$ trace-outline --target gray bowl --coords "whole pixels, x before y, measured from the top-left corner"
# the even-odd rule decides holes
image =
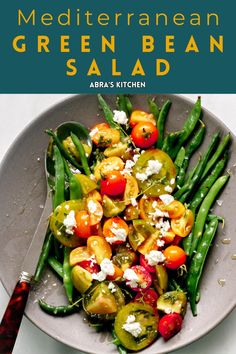
[[[1,198],[0,231],[0,277],[8,293],[12,292],[20,271],[21,265],[40,217],[46,193],[46,184],[44,174],[44,152],[48,143],[48,138],[43,131],[48,128],[54,128],[62,122],[72,120],[78,121],[90,127],[103,119],[98,107],[96,95],[82,95],[73,97],[55,106],[32,122],[17,139],[8,152],[1,166],[0,173],[0,194]],[[236,303],[236,261],[233,256],[236,249],[235,226],[234,218],[235,212],[235,164],[236,149],[234,136],[229,167],[232,171],[232,175],[226,189],[219,198],[223,201],[222,205],[215,205],[214,212],[224,217],[226,222],[223,230],[220,226],[214,246],[211,250],[205,267],[201,284],[201,300],[198,306],[198,315],[195,319],[188,310],[182,331],[166,343],[161,338],[141,353],[156,354],[167,353],[193,342],[207,333],[224,319],[234,307]],[[46,270],[42,281],[31,293],[25,313],[32,322],[50,336],[70,346],[82,351],[90,353],[117,353],[115,346],[111,344],[111,338],[108,333],[98,334],[86,323],[83,312],[64,318],[54,318],[41,311],[36,302],[38,298],[44,297],[47,302],[60,305],[66,302],[62,285],[50,270]],[[157,102],[161,105],[168,97],[173,102],[168,119],[167,126],[168,131],[180,129],[185,118],[193,103],[179,96],[169,95],[157,95]],[[223,134],[229,131],[225,125],[209,112],[204,110],[203,119],[207,125],[207,134],[201,152],[205,148],[212,134],[219,129]],[[135,108],[147,109],[147,95],[132,95],[132,101]],[[115,105],[115,95],[110,95],[105,97],[111,105]],[[225,244],[224,239],[231,239],[230,244]]]

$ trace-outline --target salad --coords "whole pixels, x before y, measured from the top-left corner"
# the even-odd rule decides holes
[[[42,298],[38,302],[43,311],[55,316],[67,316],[83,308],[91,325],[97,330],[110,330],[120,353],[143,350],[161,336],[167,340],[180,331],[189,301],[193,316],[197,314],[197,303],[200,297],[200,281],[209,249],[217,232],[218,224],[224,220],[211,211],[217,196],[227,183],[230,174],[223,174],[228,158],[230,134],[221,137],[219,132],[214,133],[207,148],[193,167],[189,167],[191,158],[201,145],[207,128],[201,118],[201,98],[198,98],[180,131],[166,133],[165,125],[171,104],[168,99],[160,109],[153,98],[148,99],[149,112],[134,108],[128,95],[118,95],[115,109],[109,106],[102,96],[97,96],[104,118],[89,130],[78,122],[65,122],[55,130],[47,130],[50,140],[47,152],[48,183],[52,192],[53,211],[49,219],[49,226],[34,279],[39,280],[47,263],[63,282],[68,305],[57,306],[46,303]]]

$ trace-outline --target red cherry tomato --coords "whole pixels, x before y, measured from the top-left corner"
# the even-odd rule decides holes
[[[151,286],[152,281],[152,277],[148,272],[143,266],[138,265],[136,266],[132,266],[130,269],[134,271],[137,277],[137,278],[136,282],[135,280],[136,286],[133,286],[132,281],[126,279],[126,285],[130,287],[133,290],[139,292],[139,291],[143,291],[147,289]]]
[[[85,269],[91,273],[97,273],[99,272],[99,268],[98,264],[89,259],[88,260],[84,260],[78,263],[78,265]]]
[[[124,176],[118,171],[113,171],[106,175],[106,178],[101,180],[101,194],[105,194],[111,196],[116,196],[121,194],[124,193],[126,185],[126,180]]]
[[[135,296],[134,301],[137,302],[145,303],[151,306],[155,309],[156,309],[157,305],[157,300],[159,296],[158,295],[155,290],[151,289],[148,289],[144,291],[141,291]]]
[[[147,260],[146,260],[144,255],[142,253],[140,256],[140,265],[144,267],[149,273],[155,273],[155,268],[156,267],[152,266],[149,265]]]
[[[91,234],[90,216],[89,215],[87,211],[83,210],[78,212],[77,212],[75,216],[77,226],[74,229],[74,231],[75,235],[81,238],[88,238]]]
[[[154,124],[150,122],[141,122],[134,126],[132,130],[131,135],[133,141],[136,146],[140,148],[148,148],[152,146],[157,140],[158,136],[158,131]]]
[[[174,245],[172,245],[168,247],[163,251],[164,256],[166,257],[166,261],[165,266],[170,269],[176,269],[178,268],[186,262],[186,255],[183,249],[178,246]]]
[[[180,314],[176,313],[170,313],[172,314],[167,314],[162,317],[159,322],[158,329],[161,336],[166,340],[170,339],[173,336],[178,333],[181,329],[183,320]]]

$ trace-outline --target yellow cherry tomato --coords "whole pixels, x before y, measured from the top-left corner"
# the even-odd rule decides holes
[[[174,233],[179,236],[181,237],[185,237],[191,232],[194,222],[194,215],[192,211],[188,209],[184,212],[184,213],[180,218],[172,219],[171,220],[171,227]]]

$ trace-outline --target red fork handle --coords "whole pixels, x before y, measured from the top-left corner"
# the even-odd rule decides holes
[[[0,325],[0,354],[11,354],[16,340],[19,328],[21,323],[28,297],[31,285],[30,284],[31,279],[28,275],[28,273],[22,272],[21,276],[19,280],[16,285],[8,304]]]

